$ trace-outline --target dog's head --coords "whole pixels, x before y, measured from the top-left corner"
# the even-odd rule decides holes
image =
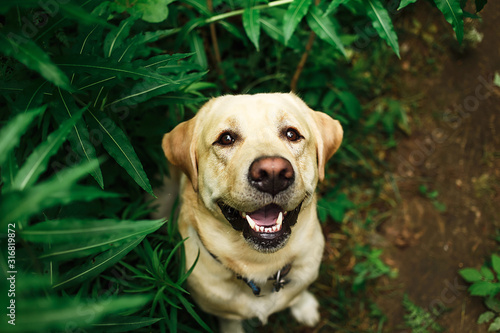
[[[164,136],[162,146],[168,160],[186,174],[206,207],[223,223],[229,223],[255,249],[261,252],[274,252],[283,247],[291,234],[291,227],[296,223],[301,209],[311,203],[317,182],[323,179],[325,164],[338,148],[342,140],[343,131],[338,121],[321,112],[313,111],[299,98],[292,94],[258,94],[250,95],[222,96],[211,100],[203,106],[194,118],[180,124]]]

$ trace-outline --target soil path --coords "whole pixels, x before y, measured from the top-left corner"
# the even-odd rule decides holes
[[[423,56],[437,60],[432,66],[417,59],[406,60],[402,55],[404,72],[400,76],[403,100],[418,100],[418,111],[410,115],[413,133],[409,138],[400,141],[392,163],[398,182],[401,200],[392,217],[381,226],[380,232],[389,241],[384,255],[386,262],[399,270],[399,277],[393,280],[383,279],[380,284],[390,290],[378,296],[377,303],[388,317],[387,332],[404,332],[402,325],[404,311],[400,303],[405,292],[415,304],[427,309],[437,309],[442,313],[437,320],[448,332],[487,332],[487,325],[476,325],[477,318],[485,309],[480,298],[468,296],[465,283],[456,272],[463,267],[480,267],[486,258],[499,247],[493,238],[500,225],[500,90],[492,84],[494,73],[500,71],[500,1],[489,1],[482,15],[484,22],[477,24],[477,30],[484,35],[483,41],[461,53],[448,46],[453,43],[441,40],[437,43],[432,54]],[[427,13],[435,10],[424,6],[414,9],[423,13],[420,20],[424,34],[419,36],[409,34],[401,39],[402,44],[411,42],[410,51],[424,38],[426,26],[445,20]],[[439,212],[430,199],[424,197],[418,190],[421,185],[438,192],[437,203],[446,205],[445,212]],[[444,24],[438,31],[450,28]]]

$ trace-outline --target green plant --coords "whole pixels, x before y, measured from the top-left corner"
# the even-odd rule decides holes
[[[78,180],[100,165],[97,160],[91,160],[78,166],[66,169],[47,179],[39,181],[40,176],[47,169],[49,160],[57,151],[82,115],[82,111],[75,113],[73,117],[63,122],[59,128],[48,135],[45,141],[36,146],[23,164],[18,165],[14,149],[31,123],[45,111],[43,107],[17,115],[0,130],[0,162],[6,167],[2,169],[2,188],[0,206],[0,228],[7,231],[8,243],[2,250],[1,261],[3,277],[1,287],[10,292],[2,297],[3,304],[11,306],[8,322],[2,321],[2,331],[27,331],[57,329],[64,329],[70,325],[88,327],[103,317],[139,309],[150,300],[149,295],[117,296],[110,293],[98,303],[95,310],[87,297],[71,297],[67,295],[57,295],[54,290],[63,290],[96,276],[115,263],[128,253],[148,235],[163,225],[164,221],[126,221],[113,219],[51,218],[44,214],[47,221],[30,226],[30,221],[51,208],[76,202],[85,202],[108,198],[116,198],[117,194],[104,192],[96,187],[76,184]],[[91,312],[93,316],[91,321],[79,311]],[[46,272],[41,279],[32,274],[36,273]],[[30,258],[34,259],[31,265],[25,261]],[[73,267],[69,262],[80,263]],[[21,249],[16,243],[24,244]]]
[[[436,313],[430,313],[424,309],[414,304],[409,298],[407,294],[405,294],[403,300],[403,306],[407,312],[404,316],[405,326],[410,329],[412,333],[421,333],[438,332],[442,332],[443,328],[439,324],[435,322],[435,318],[440,314]]]
[[[500,256],[493,254],[490,261],[482,266],[480,269],[468,268],[461,269],[459,273],[467,282],[472,283],[468,290],[469,294],[473,296],[479,296],[483,298],[484,303],[489,310],[479,316],[477,323],[480,324],[490,323],[487,331],[500,331],[500,302],[498,299],[498,295],[500,292],[500,283],[499,279],[500,273]]]
[[[387,274],[391,278],[397,277],[397,270],[392,269],[381,260],[380,256],[384,250],[378,249],[373,249],[368,246],[357,246],[354,251],[355,256],[358,258],[359,262],[354,266],[353,271],[356,274],[352,283],[352,290],[356,292],[364,290],[368,281],[373,280]]]
[[[425,197],[430,200],[434,207],[440,212],[445,212],[446,210],[446,205],[438,200],[437,198],[439,194],[438,190],[434,190],[430,191],[425,185],[420,185],[419,188],[419,192]]]

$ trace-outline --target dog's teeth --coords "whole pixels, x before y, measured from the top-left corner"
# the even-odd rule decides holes
[[[256,230],[256,225],[254,221],[253,221],[249,215],[246,215],[246,217],[247,221],[252,229]]]
[[[245,217],[249,225],[254,231],[264,233],[271,233],[279,231],[282,229],[283,215],[282,211],[279,214],[275,225],[271,227],[266,227],[257,225],[253,219],[247,214],[242,212],[241,215]]]
[[[239,213],[241,214],[242,218],[246,218],[247,214],[244,212]]]

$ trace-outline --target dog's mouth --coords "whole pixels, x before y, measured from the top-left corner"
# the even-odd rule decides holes
[[[252,212],[242,212],[220,201],[218,204],[224,216],[236,231],[241,231],[245,240],[257,250],[261,252],[274,252],[280,249],[285,245],[291,234],[291,227],[296,224],[302,203],[298,205],[295,209],[288,211],[283,210],[279,205],[273,204],[267,205]]]

